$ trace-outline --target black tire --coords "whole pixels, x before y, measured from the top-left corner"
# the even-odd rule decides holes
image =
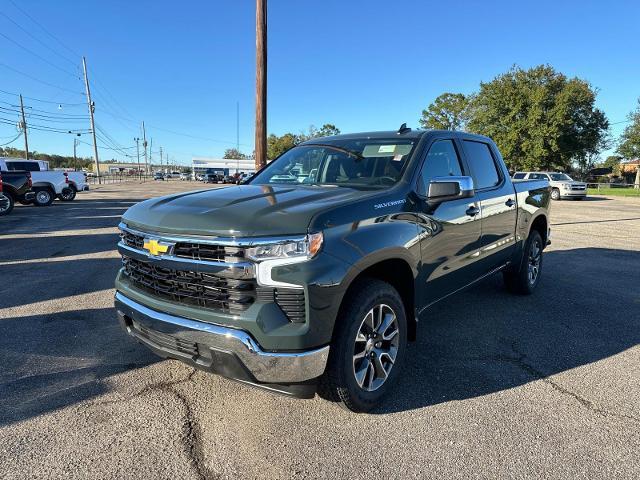
[[[48,206],[52,204],[55,198],[55,192],[51,188],[47,187],[39,187],[33,189],[35,193],[35,197],[34,202],[35,205],[41,207]]]
[[[513,293],[524,295],[529,295],[533,293],[539,283],[542,272],[544,247],[542,237],[538,231],[534,230],[530,232],[525,244],[524,249],[523,258],[518,270],[508,270],[503,272],[504,281],[507,289]],[[532,281],[530,273],[530,268],[533,256],[537,251],[539,252],[535,276]]]
[[[555,188],[553,188],[551,192],[551,199],[557,201],[558,201],[562,198],[560,198],[560,193],[559,189]]]
[[[9,215],[12,211],[15,205],[15,201],[12,194],[8,192],[0,192],[0,216]]]
[[[63,189],[61,194],[59,196],[58,194],[58,199],[62,201],[73,201],[75,198],[77,193],[77,189],[72,185],[70,185],[70,186]]]
[[[366,278],[357,281],[343,301],[336,324],[325,374],[320,378],[319,394],[326,399],[337,402],[344,408],[356,412],[367,412],[379,405],[384,397],[393,386],[402,368],[407,344],[407,322],[403,302],[397,291],[391,285],[376,279]],[[386,308],[395,314],[395,320],[378,336],[379,342],[359,334],[362,328],[369,328],[365,322],[370,312],[376,308]],[[376,356],[375,350],[383,343],[393,342],[397,335],[397,341],[395,361],[389,362],[390,357],[386,352],[374,358],[364,359],[372,355]],[[367,362],[366,371],[362,377],[362,387],[356,378],[356,362]],[[378,365],[384,370],[386,380],[377,379],[372,383],[371,376],[376,377]],[[382,337],[392,328],[398,329],[390,342]],[[380,385],[371,391],[366,390],[365,382],[370,387],[375,386],[375,381],[383,381]],[[356,361],[354,353],[362,346],[361,358]],[[360,368],[360,373],[366,369]]]

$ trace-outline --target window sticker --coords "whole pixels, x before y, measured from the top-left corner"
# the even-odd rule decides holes
[[[380,145],[378,151],[380,153],[393,153],[395,150],[396,146],[394,145]]]

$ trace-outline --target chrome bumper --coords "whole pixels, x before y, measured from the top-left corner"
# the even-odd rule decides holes
[[[200,359],[189,351],[190,345],[198,345],[196,351],[208,350],[206,359],[210,360],[223,357],[214,353],[234,355],[251,374],[257,382],[283,384],[302,382],[319,377],[324,373],[329,353],[329,346],[301,352],[264,352],[254,339],[244,331],[175,316],[154,310],[134,301],[116,291],[115,302],[119,317],[128,333],[142,341],[155,350],[160,350],[176,358],[181,358],[197,364],[206,360]],[[167,347],[167,339],[171,339],[177,346],[178,350]],[[144,330],[153,332],[147,336],[143,335]]]

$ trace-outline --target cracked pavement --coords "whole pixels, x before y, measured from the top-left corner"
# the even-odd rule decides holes
[[[410,346],[407,367],[392,396],[376,413],[355,416],[319,398],[305,401],[277,396],[189,368],[179,362],[159,359],[120,330],[112,307],[114,278],[120,262],[115,249],[118,218],[128,206],[147,197],[208,186],[176,181],[102,186],[68,203],[55,202],[49,209],[18,206],[12,215],[0,219],[0,476],[4,478],[328,478],[638,478],[640,470],[640,200],[595,198],[580,202],[565,201],[552,203],[553,245],[546,251],[540,288],[532,297],[512,296],[504,291],[498,275],[433,307],[427,319],[419,325],[418,341]]]

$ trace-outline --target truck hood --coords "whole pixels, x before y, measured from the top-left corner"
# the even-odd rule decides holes
[[[273,236],[307,233],[307,229],[314,215],[328,208],[382,193],[339,187],[297,186],[279,185],[243,185],[223,188],[189,192],[146,200],[131,207],[122,217],[124,223],[131,227],[152,232],[188,235],[208,235],[228,237]]]

